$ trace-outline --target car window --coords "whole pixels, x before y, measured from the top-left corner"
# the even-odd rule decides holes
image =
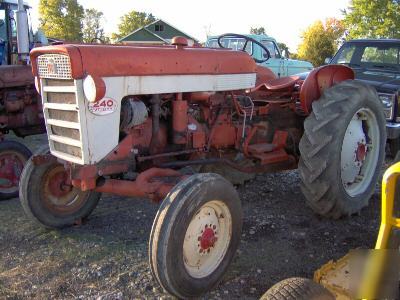
[[[356,47],[355,45],[345,45],[342,49],[342,50],[336,60],[337,60],[336,63],[341,64],[348,64],[350,63]]]
[[[242,38],[222,38],[221,40],[221,44],[226,48],[232,49],[235,50],[242,50],[244,46],[246,40]],[[220,48],[217,39],[210,39],[207,44],[208,47],[213,48]],[[252,55],[252,42],[249,41],[246,46],[246,47],[245,51],[250,55]]]
[[[4,10],[0,10],[0,39],[3,40],[7,40],[7,36],[6,19],[5,12]]]
[[[399,47],[395,46],[384,47],[374,46],[367,46],[365,48],[361,58],[361,62],[366,63],[391,64],[399,64]]]
[[[17,29],[16,18],[17,8],[15,7],[16,8],[12,7],[14,8],[10,11],[10,15],[11,23],[10,21],[11,27],[11,36],[13,40],[16,40],[17,38]]]
[[[273,41],[263,40],[261,42],[269,51],[272,59],[273,58],[280,58],[280,54],[274,42]],[[265,50],[263,50],[263,58],[264,56]]]

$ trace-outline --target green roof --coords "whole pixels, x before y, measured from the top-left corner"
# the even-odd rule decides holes
[[[166,22],[160,19],[159,19],[143,27],[136,30],[124,37],[119,40],[119,42],[129,41],[138,42],[163,42],[168,43],[168,39],[169,40],[176,36],[182,36],[188,38],[186,39],[191,39],[197,42],[197,40],[191,36],[178,29]]]
[[[151,32],[146,29],[146,28],[143,27],[138,30],[119,40],[122,41],[143,41],[145,42],[152,41],[161,42],[159,41],[165,42],[163,39],[155,35]]]

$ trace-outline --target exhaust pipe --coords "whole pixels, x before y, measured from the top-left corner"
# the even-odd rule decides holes
[[[18,11],[16,12],[17,32],[17,40],[18,52],[20,59],[23,63],[27,63],[28,61],[29,47],[29,33],[28,18],[26,10],[25,11],[23,0],[18,0]]]

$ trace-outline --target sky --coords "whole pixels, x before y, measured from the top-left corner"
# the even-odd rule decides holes
[[[132,10],[152,13],[156,18],[160,18],[202,42],[206,40],[207,34],[216,35],[227,33],[249,33],[250,27],[264,27],[267,34],[288,45],[291,51],[296,51],[298,45],[301,41],[301,33],[316,20],[331,17],[342,18],[341,10],[348,7],[349,0],[304,0],[300,1],[290,0],[263,1],[209,0],[184,1],[180,0],[143,0],[139,1],[129,0],[77,0],[85,8],[94,8],[103,12],[105,16],[105,30],[108,35],[116,31],[121,16]],[[25,0],[33,7],[32,16],[34,20],[38,20],[38,6],[39,0]]]

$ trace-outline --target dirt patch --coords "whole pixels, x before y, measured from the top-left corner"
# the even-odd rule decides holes
[[[152,223],[158,206],[145,200],[124,198],[105,195],[85,224],[63,230],[46,230],[30,222],[24,214],[18,199],[0,202],[0,298],[19,299],[25,298],[44,299],[56,298],[71,299],[80,298],[121,299],[144,298],[150,299],[169,298],[159,287],[151,275],[147,255],[147,245]],[[336,221],[317,218],[305,205],[299,186],[299,178],[296,171],[275,174],[263,174],[237,189],[243,202],[244,218],[242,242],[232,265],[219,286],[203,298],[242,299],[256,299],[276,282],[287,277],[298,276],[312,277],[314,270],[329,260],[341,257],[351,249],[356,247],[369,248],[374,246],[379,223],[380,207],[380,190],[377,188],[369,206],[358,215]],[[31,147],[46,142],[44,137],[36,137],[27,141]]]

